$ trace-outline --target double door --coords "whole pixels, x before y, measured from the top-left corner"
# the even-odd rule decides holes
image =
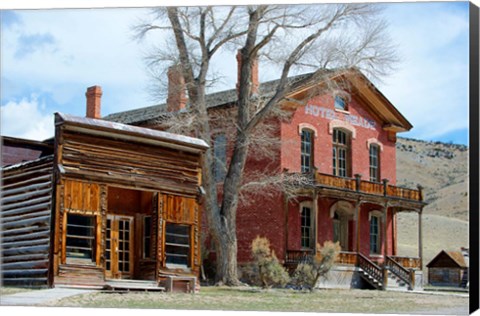
[[[133,272],[134,236],[134,222],[133,217],[120,215],[107,215],[106,232],[105,262],[106,278],[122,279],[127,279],[132,278]]]

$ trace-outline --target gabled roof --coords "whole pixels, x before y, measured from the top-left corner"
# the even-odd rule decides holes
[[[443,250],[426,265],[428,268],[433,267],[435,267],[435,263],[443,257],[444,258],[451,261],[452,263],[460,268],[468,268],[468,266],[465,262],[464,257],[462,253],[458,251],[445,251]]]
[[[395,107],[361,72],[355,69],[351,69],[340,73],[330,70],[325,70],[324,75],[336,77],[343,77],[349,80],[352,85],[357,96],[362,99],[367,106],[369,111],[371,111],[384,122],[384,129],[397,132],[407,131],[411,129],[412,125],[408,121]],[[102,119],[109,121],[118,122],[126,124],[141,125],[160,120],[167,119],[176,113],[167,112],[166,103],[122,112],[110,114]],[[236,89],[231,89],[206,95],[207,108],[212,108],[227,105],[235,104],[238,98]],[[259,95],[263,98],[267,98],[273,95],[280,80],[273,80],[267,82],[261,83],[259,87]],[[303,97],[309,93],[303,93],[321,84],[321,80],[310,80],[303,86],[289,94],[292,98],[299,97]],[[299,81],[312,76],[312,73],[290,77],[287,84],[292,85]]]
[[[115,122],[111,122],[99,119],[80,117],[59,113],[55,113],[55,126],[62,125],[63,129],[75,131],[79,131],[86,134],[113,137],[119,139],[154,145],[161,145],[166,147],[173,148],[190,152],[200,152],[205,150],[209,147],[207,143],[201,139],[150,129]]]

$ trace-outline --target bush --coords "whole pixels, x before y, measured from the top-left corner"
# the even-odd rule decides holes
[[[270,242],[265,238],[257,236],[252,242],[251,251],[252,249],[253,262],[256,268],[251,270],[257,274],[258,284],[265,288],[269,288],[273,286],[285,286],[290,280],[288,273],[278,260],[274,252],[270,248]]]
[[[341,249],[339,243],[334,243],[330,241],[326,241],[321,248],[317,243],[317,252],[313,259],[311,264],[307,263],[299,264],[296,269],[293,276],[293,283],[300,288],[306,288],[313,290],[320,278],[325,276],[332,268]]]

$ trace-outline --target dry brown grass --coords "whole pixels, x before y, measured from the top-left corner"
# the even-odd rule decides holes
[[[224,310],[235,311],[273,311],[296,312],[331,312],[362,313],[416,313],[467,314],[468,308],[468,298],[454,295],[424,294],[401,292],[392,292],[369,290],[322,290],[311,293],[291,290],[261,290],[257,288],[247,288],[203,287],[198,294],[144,293],[145,292],[121,294],[92,293],[60,300],[50,306],[77,307],[141,308],[158,309]]]

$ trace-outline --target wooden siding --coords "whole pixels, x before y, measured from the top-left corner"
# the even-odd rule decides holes
[[[29,286],[36,286],[43,287],[48,286],[50,245],[50,224],[52,208],[52,186],[53,155],[38,160],[4,169],[2,179],[2,206],[1,210],[2,222],[2,280],[4,285]]]
[[[456,287],[460,286],[463,277],[463,273],[465,273],[465,269],[455,268],[428,268],[428,278],[429,284],[436,286],[452,286]]]
[[[101,137],[92,137],[76,134],[65,130],[62,136],[63,141],[60,145],[62,152],[59,156],[59,163],[64,172],[70,177],[88,179],[92,181],[117,184],[140,189],[146,189],[193,197],[198,194],[200,167],[199,155],[166,148],[161,148],[148,145],[139,145]]]

